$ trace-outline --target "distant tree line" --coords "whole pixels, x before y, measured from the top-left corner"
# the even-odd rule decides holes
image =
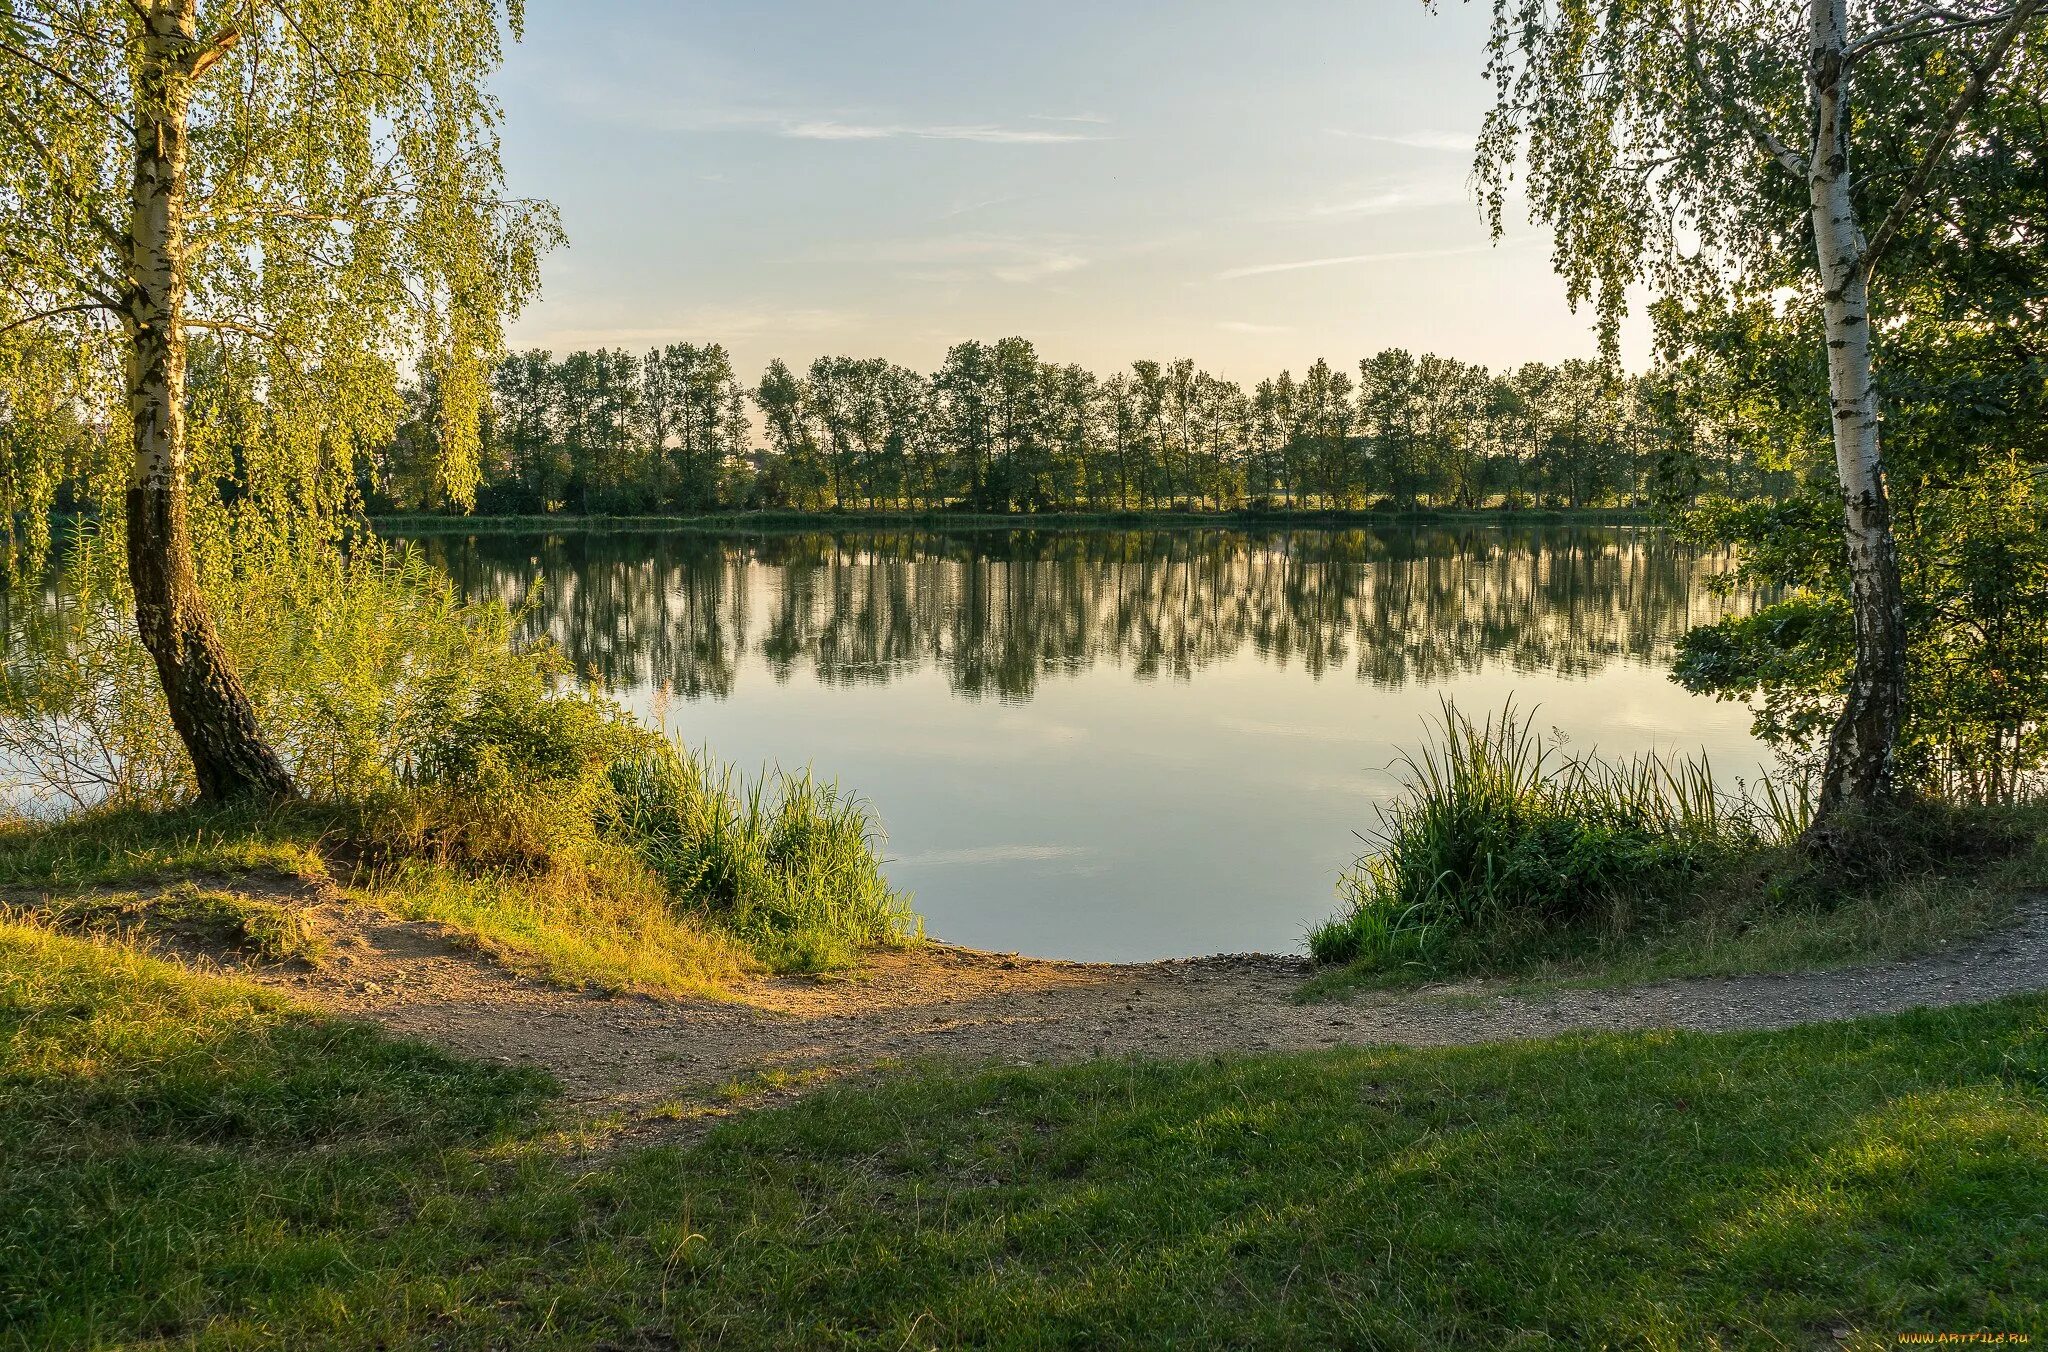
[[[1707,493],[1747,499],[1786,491],[1791,480],[1757,450],[1757,430],[1716,366],[1698,361],[1631,376],[1592,361],[1534,362],[1499,372],[1440,356],[1389,349],[1345,369],[1319,359],[1300,376],[1284,371],[1249,388],[1182,361],[1141,360],[1110,376],[1043,360],[1027,339],[958,343],[929,377],[881,358],[819,357],[802,373],[775,359],[751,388],[741,383],[722,345],[674,344],[637,356],[622,350],[513,353],[495,369],[476,506],[483,513],[669,514],[744,508],[966,510],[989,512],[1644,506],[1686,507]],[[364,463],[364,501],[374,512],[439,510],[436,393],[428,382],[411,390],[411,417],[392,441]]]

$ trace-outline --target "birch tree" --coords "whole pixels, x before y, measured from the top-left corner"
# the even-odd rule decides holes
[[[199,330],[236,349],[265,431],[247,488],[306,503],[348,491],[352,447],[387,439],[405,414],[397,379],[405,368],[431,375],[438,398],[441,492],[466,503],[476,487],[479,412],[504,321],[535,289],[538,256],[556,234],[545,206],[504,201],[496,138],[497,109],[482,82],[501,57],[501,23],[517,35],[519,0],[9,0],[0,5],[0,333],[38,327],[80,356],[79,399],[107,398],[97,420],[119,429],[119,466],[48,467],[32,480],[28,512],[42,512],[61,476],[106,486],[105,516],[123,521],[136,620],[204,799],[285,796],[293,788],[220,641],[196,577],[185,387],[187,336]]]
[[[1895,756],[1908,695],[1903,607],[1880,442],[1881,406],[1873,353],[1873,298],[1888,251],[1943,187],[1950,149],[1976,134],[1975,119],[2018,46],[2042,42],[2043,0],[1639,0],[1495,0],[1487,72],[1498,98],[1482,129],[1475,169],[1497,235],[1516,164],[1526,162],[1531,216],[1554,229],[1554,260],[1574,303],[1593,300],[1610,354],[1629,286],[1645,282],[1669,294],[1728,287],[1755,295],[1790,286],[1824,330],[1828,355],[1829,409],[1855,629],[1855,664],[1826,758],[1819,809],[1824,824],[1845,804],[1878,804],[1896,795]],[[1882,89],[1882,100],[1851,101],[1860,85]]]

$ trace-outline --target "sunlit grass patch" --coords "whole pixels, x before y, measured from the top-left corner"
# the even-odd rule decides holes
[[[769,965],[780,971],[822,971],[853,966],[865,950],[914,942],[923,932],[906,896],[891,888],[880,870],[880,826],[867,803],[809,775],[772,771],[743,782],[733,769],[658,743],[611,766],[612,804],[604,830],[634,852],[662,881],[678,904],[744,941]]]
[[[449,1150],[479,1151],[516,1124],[537,1122],[546,1084],[533,1072],[477,1067],[355,1025],[310,1016],[249,984],[182,971],[117,944],[68,937],[31,925],[0,922],[0,1308],[8,1311],[8,1337],[34,1346],[95,1346],[183,1340],[216,1321],[222,1284],[240,1290],[245,1332],[276,1325],[260,1312],[276,1293],[293,1291],[290,1307],[341,1311],[317,1289],[349,1268],[349,1247],[393,1222],[416,1177],[438,1171],[443,1189],[458,1185],[435,1165]]]
[[[758,966],[745,947],[678,911],[655,879],[629,859],[562,876],[509,873],[474,874],[413,860],[367,876],[356,890],[363,897],[401,918],[436,921],[463,935],[502,964],[560,986],[612,990],[636,989],[669,994],[723,995],[726,984]]]
[[[2048,899],[2048,812],[2035,805],[1998,812],[2027,842],[2012,853],[1987,857],[1958,855],[1940,865],[1863,888],[1834,888],[1817,895],[1773,887],[1785,879],[1802,880],[1811,864],[1789,850],[1768,852],[1721,877],[1693,908],[1662,925],[1602,939],[1580,952],[1536,961],[1520,970],[1524,978],[1623,984],[1674,975],[1721,976],[1748,972],[1809,970],[1913,957],[1983,936],[2011,921],[2022,906]]]
[[[354,1348],[935,1346],[1546,1347],[1891,1347],[1905,1331],[2000,1329],[2048,1337],[2048,999],[1769,1033],[1608,1035],[1449,1050],[1374,1050],[962,1072],[930,1066],[818,1087],[794,1106],[733,1113],[692,1146],[590,1153],[543,1105],[534,1075],[471,1065],[296,1010],[243,984],[188,975],[115,946],[0,925],[0,1298],[26,1345],[280,1345]],[[801,1070],[658,1106],[645,1118],[683,1121],[797,1088]]]
[[[155,893],[87,893],[53,897],[37,908],[38,916],[65,927],[147,942],[170,938],[189,938],[240,950],[267,962],[297,961],[317,965],[329,950],[329,935],[304,905],[239,892],[202,888],[187,881]]]
[[[335,829],[336,815],[331,809],[298,804],[267,808],[192,807],[162,812],[125,808],[96,808],[53,822],[0,815],[0,886],[61,889],[120,885],[148,880],[267,872],[306,877],[321,877],[326,871],[318,849],[321,838]]]
[[[730,1079],[708,1087],[679,1093],[635,1114],[640,1122],[708,1122],[728,1117],[738,1111],[785,1099],[847,1077],[901,1068],[895,1060],[881,1060],[868,1065],[832,1063],[789,1068],[773,1067]]]

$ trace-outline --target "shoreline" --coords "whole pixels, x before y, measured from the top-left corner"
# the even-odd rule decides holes
[[[739,1081],[771,1069],[792,1078],[782,1098],[798,1096],[811,1075],[825,1082],[890,1061],[938,1060],[974,1064],[1072,1064],[1109,1056],[1176,1059],[1348,1046],[1454,1046],[1602,1033],[1756,1031],[1966,1004],[2048,989],[2048,900],[2035,895],[1993,932],[1907,958],[1780,972],[1660,978],[1613,987],[1564,985],[1529,988],[1501,979],[1438,982],[1411,989],[1355,991],[1333,1001],[1300,998],[1307,960],[1230,954],[1135,963],[1085,963],[1007,954],[938,942],[872,953],[860,971],[832,976],[756,975],[737,983],[723,998],[564,989],[501,966],[443,925],[360,913],[327,969],[243,969],[260,983],[343,1017],[361,1018],[474,1059],[539,1066],[562,1082],[571,1103],[634,1114],[673,1097],[678,1084]]]
[[[1651,510],[1634,508],[1444,509],[1271,512],[1061,512],[1024,514],[893,511],[804,512],[782,511],[710,513],[690,516],[660,515],[563,514],[458,516],[434,513],[378,514],[365,518],[375,532],[397,536],[557,533],[661,533],[828,532],[912,528],[937,532],[1058,530],[1340,529],[1381,526],[1506,525],[1648,526],[1656,524]]]

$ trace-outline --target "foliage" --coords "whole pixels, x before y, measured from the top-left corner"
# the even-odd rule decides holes
[[[2039,999],[1759,1034],[1604,1036],[1443,1050],[1359,1049],[1295,1055],[905,1073],[729,1120],[697,1145],[640,1150],[595,1128],[563,1138],[532,1073],[463,1063],[358,1026],[295,1012],[255,990],[21,926],[0,928],[0,1294],[21,1340],[37,1345],[191,1344],[416,1347],[1094,1345],[1483,1347],[1549,1345],[1780,1347],[1842,1332],[1841,1346],[1873,1352],[1908,1332],[1990,1329],[2041,1336],[2048,1261],[2037,1217],[2048,1207],[2048,1010]]]
[[[307,793],[324,797],[372,792],[403,781],[416,748],[482,692],[517,687],[536,690],[560,669],[551,653],[514,642],[517,615],[503,604],[463,604],[448,578],[410,549],[359,536],[341,545],[247,510],[201,551],[202,576],[224,641],[241,671],[266,731]],[[165,806],[190,794],[190,769],[166,715],[152,665],[133,628],[118,541],[88,521],[77,528],[48,594],[7,608],[0,690],[0,764],[11,767],[23,790],[72,809],[97,802]]]
[[[549,207],[503,197],[495,102],[483,85],[522,18],[520,4],[194,0],[190,24],[208,48],[193,86],[189,137],[188,326],[211,340],[192,363],[193,378],[218,396],[193,434],[194,481],[203,491],[222,474],[276,505],[331,497],[358,442],[384,440],[399,423],[398,372],[417,367],[436,381],[440,484],[449,500],[467,501],[474,484],[484,382],[504,323],[536,290],[539,255],[560,236]],[[71,357],[62,390],[100,426],[123,426],[120,310],[133,269],[120,224],[129,218],[135,110],[151,95],[135,86],[146,25],[174,25],[176,6],[33,0],[0,12],[0,97],[9,131],[0,141],[0,232],[13,243],[0,262],[0,324],[43,315],[41,333]],[[67,468],[110,508],[126,485],[118,440],[93,437],[77,445],[84,461],[66,467],[47,455],[26,483],[28,508],[44,509]],[[0,359],[0,385],[21,399],[32,371]]]
[[[638,726],[610,701],[584,693],[557,694],[531,684],[483,689],[470,707],[422,742],[411,777],[418,793],[374,816],[364,845],[402,858],[427,856],[474,874],[552,875],[615,890],[631,886],[616,854],[621,849],[649,871],[676,908],[740,940],[777,970],[823,970],[852,965],[863,951],[917,937],[917,919],[880,873],[881,827],[866,804],[810,777],[767,771],[751,782]]]
[[[1535,953],[1597,923],[1625,929],[1676,912],[1729,860],[1796,835],[1807,823],[1804,796],[1766,781],[1762,800],[1722,792],[1704,761],[1645,756],[1622,763],[1563,751],[1510,705],[1477,726],[1447,703],[1436,739],[1401,760],[1408,777],[1397,800],[1382,811],[1376,847],[1339,881],[1347,911],[1310,934],[1310,953],[1320,963],[1396,967],[1423,959],[1440,960],[1449,946]]]
[[[487,512],[684,513],[728,508],[863,509],[1007,513],[1260,509],[1293,512],[1327,509],[1643,504],[1659,486],[1657,466],[1672,453],[1695,454],[1699,471],[1684,500],[1710,489],[1749,495],[1774,485],[1751,444],[1731,434],[1740,412],[1717,367],[1620,379],[1591,362],[1533,363],[1501,371],[1393,348],[1357,363],[1357,377],[1319,360],[1299,379],[1287,371],[1248,390],[1183,361],[1141,361],[1111,378],[1042,360],[1027,340],[959,343],[929,378],[881,359],[822,356],[800,373],[775,360],[751,392],[768,446],[749,455],[741,390],[723,347],[676,345],[637,358],[623,351],[513,353],[498,367],[478,505]],[[369,465],[363,496],[376,511],[418,511],[443,506],[417,467],[431,465],[421,413]]]
[[[607,770],[615,760],[630,755],[645,735],[610,702],[580,690],[558,694],[539,682],[525,682],[481,688],[465,706],[450,707],[446,721],[428,730],[411,752],[409,782],[418,792],[404,803],[408,824],[386,828],[404,843],[393,846],[403,854],[427,854],[472,869],[542,873],[581,865],[591,840],[592,824],[608,802]]]
[[[1495,6],[1487,72],[1498,94],[1481,133],[1475,169],[1495,229],[1500,227],[1520,162],[1531,216],[1554,227],[1555,263],[1573,303],[1592,300],[1610,350],[1632,285],[1647,283],[1665,300],[1736,293],[1751,299],[1786,286],[1808,316],[1819,309],[1804,162],[1819,153],[1808,73],[1815,38],[1806,1],[1759,0],[1703,5],[1694,0],[1637,0],[1612,6],[1584,0],[1505,0]],[[1947,155],[1950,117],[1964,119],[1957,156],[2024,173],[1994,129],[2008,114],[2001,93],[1973,102],[1961,98],[2010,25],[2022,38],[2003,83],[2023,92],[2042,57],[2040,15],[2026,28],[2028,6],[1974,5],[1926,11],[1901,1],[1852,6],[1859,31],[1849,35],[1856,90],[1848,139],[1855,149],[1854,205],[1880,248],[1912,236],[1955,235],[1955,221],[1981,219],[1988,239],[2012,254],[2028,248],[1975,210],[1981,174],[1920,174],[1924,161]]]
[[[2009,803],[2038,790],[2048,763],[2048,496],[2036,470],[2009,458],[1957,473],[1902,484],[1895,497],[1909,635],[1908,668],[1914,693],[1899,753],[1905,781],[1926,795],[1966,803]],[[1682,639],[1674,676],[1693,691],[1753,701],[1757,732],[1800,768],[1811,767],[1824,743],[1854,656],[1837,539],[1820,521],[1829,506],[1817,490],[1782,505],[1710,503],[1686,522],[1696,541],[1742,546],[1736,581],[1792,591],[1783,601],[1691,632]]]

